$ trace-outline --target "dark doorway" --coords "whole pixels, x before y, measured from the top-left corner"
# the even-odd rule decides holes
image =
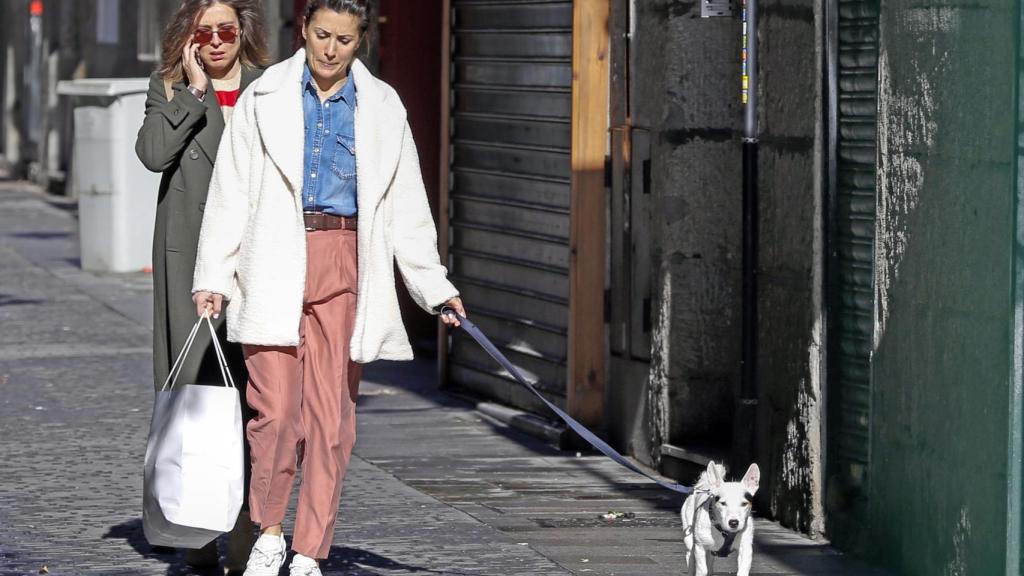
[[[418,147],[420,163],[428,197],[436,223],[438,219],[440,166],[442,71],[442,33],[444,4],[442,0],[379,0],[378,37],[376,44],[380,77],[396,89],[408,111],[408,119]],[[436,346],[436,321],[416,306],[403,287],[399,289],[402,314],[414,346],[431,348]]]

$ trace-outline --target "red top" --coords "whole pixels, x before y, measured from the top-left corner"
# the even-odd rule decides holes
[[[223,107],[234,107],[241,91],[237,89],[236,90],[226,91],[216,91],[216,94],[219,105]]]

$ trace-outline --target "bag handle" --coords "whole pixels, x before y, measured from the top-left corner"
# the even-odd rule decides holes
[[[172,366],[164,383],[160,390],[161,392],[167,390],[169,385],[172,389],[177,380],[177,373],[180,373],[182,362],[186,356],[192,345],[203,318],[199,318],[193,327],[173,365]]]
[[[197,321],[191,330],[182,349],[171,368],[166,380],[160,390],[161,392],[173,389],[184,366],[184,360],[190,351],[201,324],[205,319],[208,326],[224,384],[224,387],[230,387],[237,388],[227,364],[226,359],[208,311],[204,310],[203,314]]]
[[[223,351],[214,327],[210,318],[208,311],[204,311],[204,315],[210,332],[216,355],[218,360],[218,364],[222,374],[222,379],[226,387],[237,388],[227,364],[225,355]]]

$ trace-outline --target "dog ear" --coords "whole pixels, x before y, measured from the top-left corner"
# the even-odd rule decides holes
[[[717,490],[723,484],[724,480],[721,466],[712,460],[708,462],[707,471],[707,477],[712,489]]]
[[[760,473],[759,468],[756,463],[752,463],[743,477],[742,484],[750,495],[754,495],[759,488],[760,478]]]

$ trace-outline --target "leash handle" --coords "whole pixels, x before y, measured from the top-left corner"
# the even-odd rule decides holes
[[[441,314],[452,315],[459,319],[463,329],[496,361],[519,383],[530,391],[546,405],[566,424],[593,447],[603,454],[624,467],[647,478],[653,482],[666,489],[683,494],[689,494],[693,492],[693,488],[663,481],[647,473],[628,460],[604,441],[540,393],[487,337],[473,322],[455,312],[451,307],[444,306],[441,310]]]

